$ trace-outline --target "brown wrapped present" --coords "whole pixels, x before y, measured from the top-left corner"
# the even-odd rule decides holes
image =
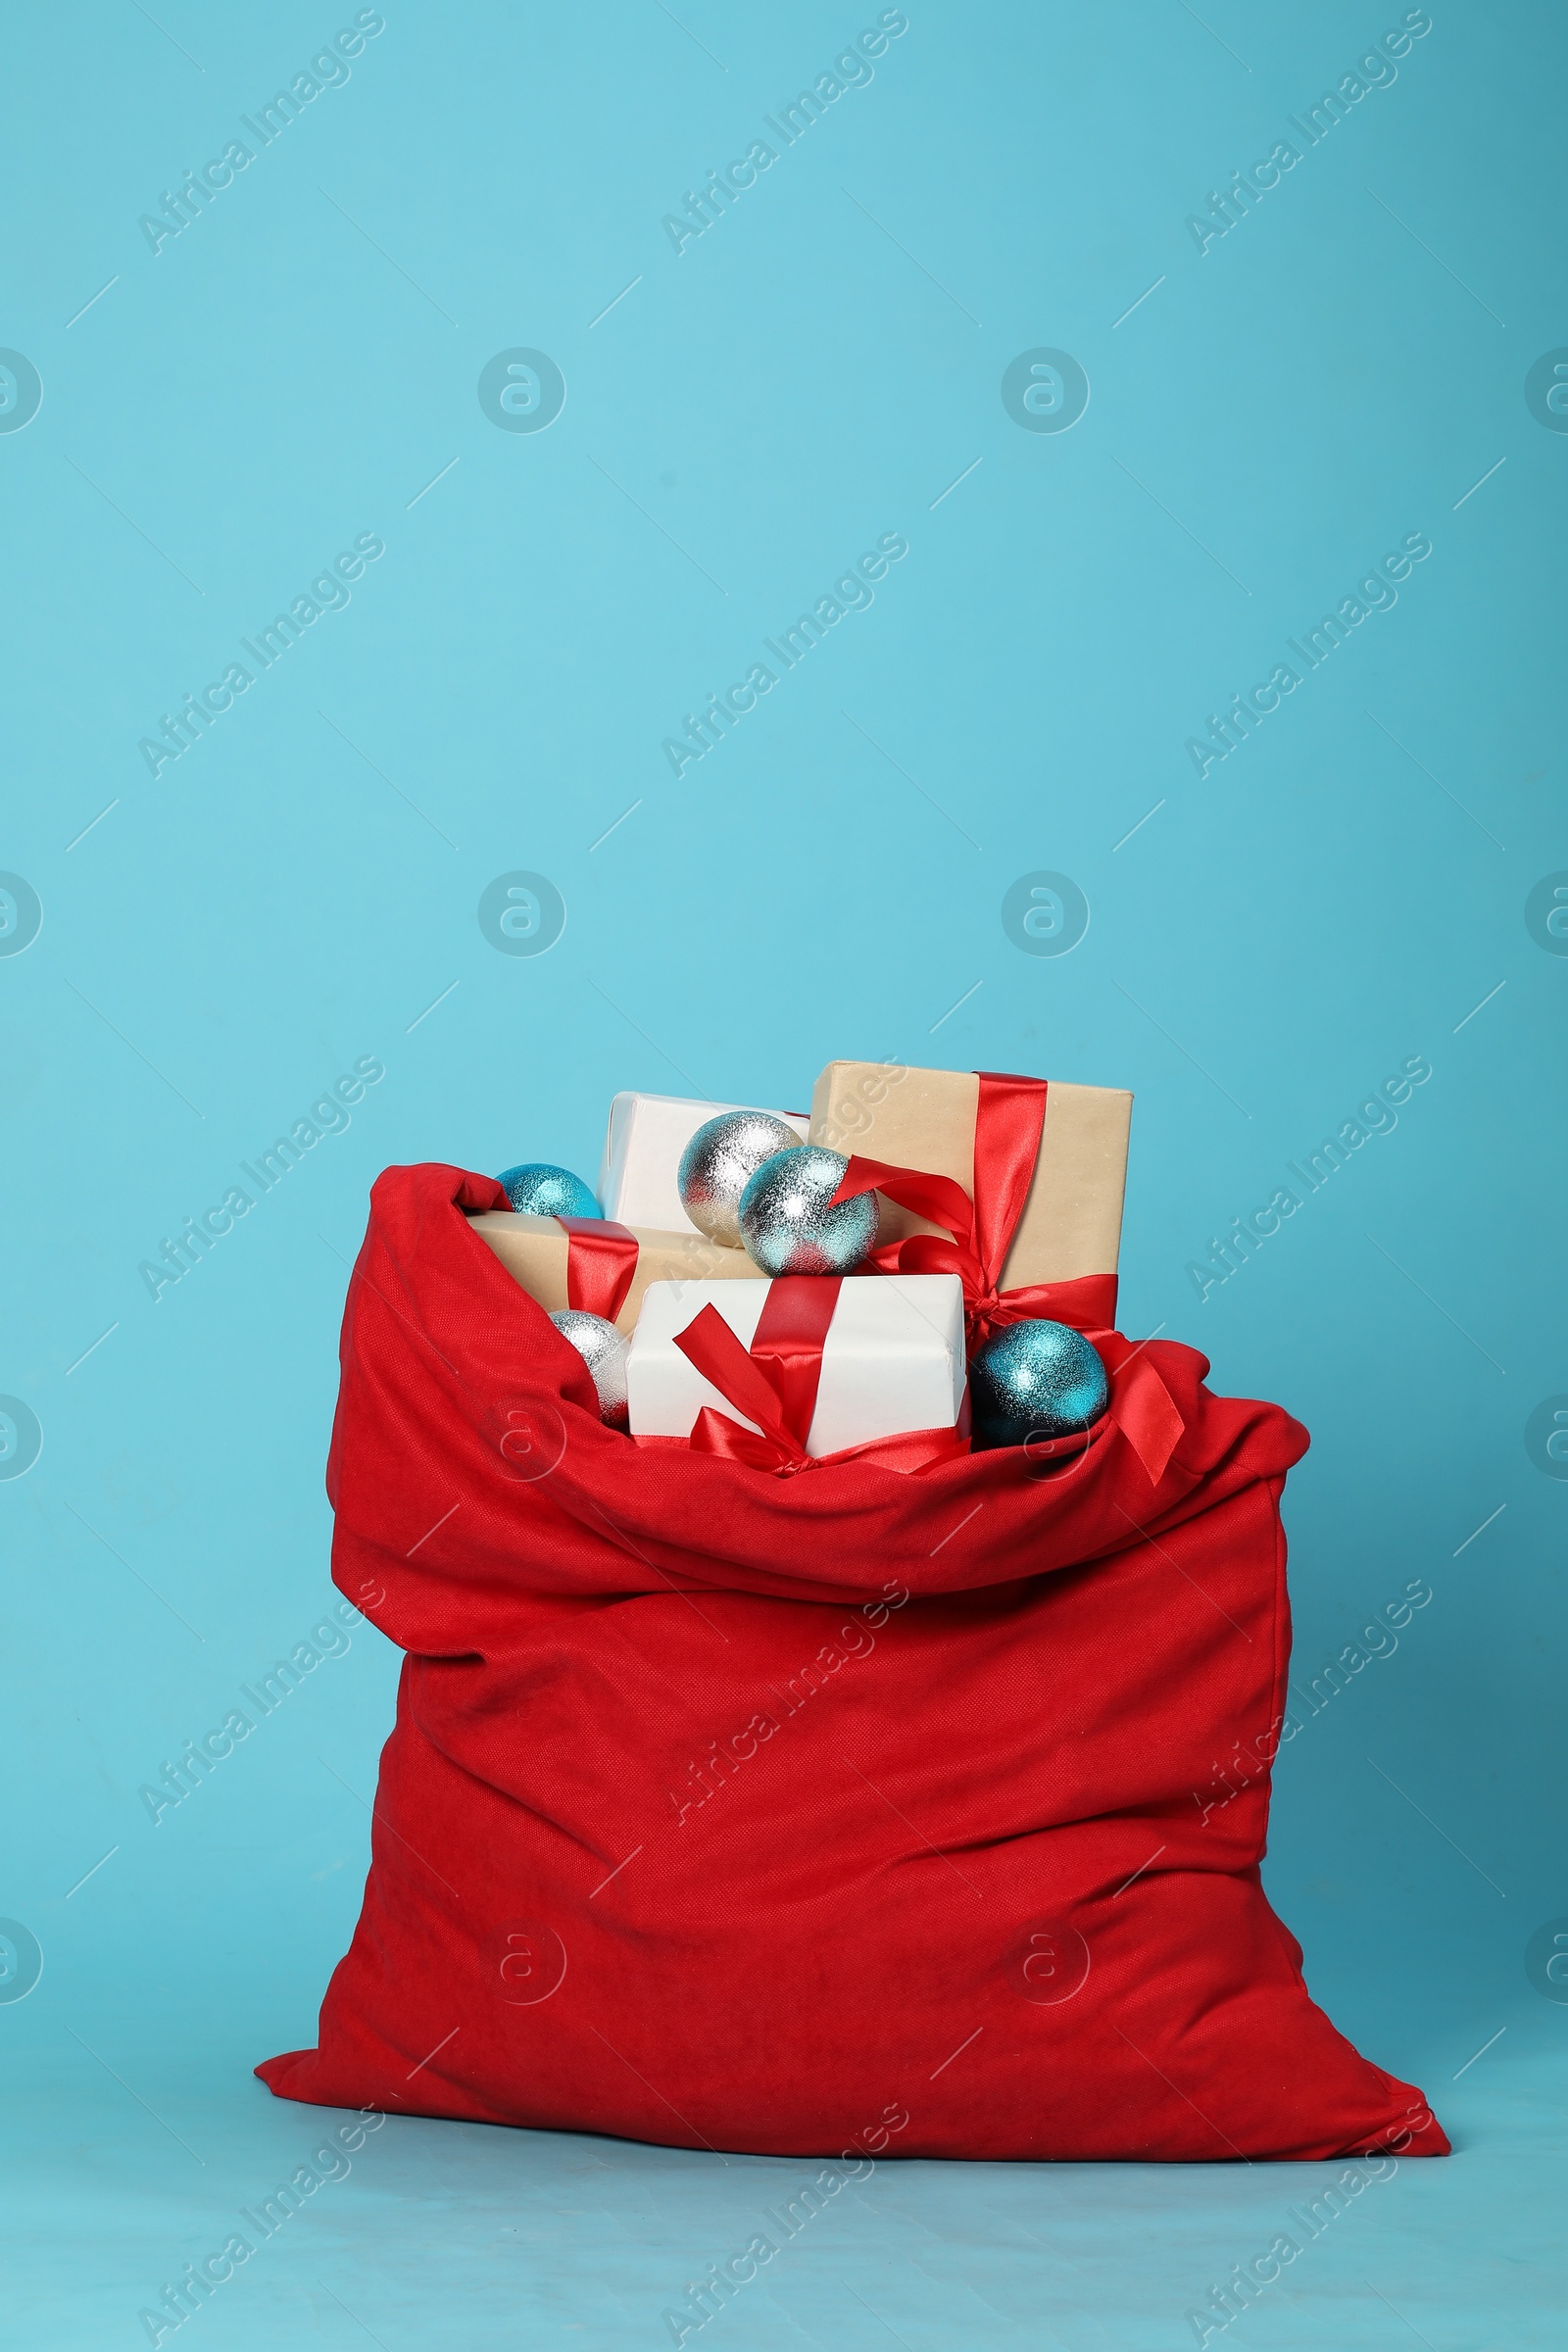
[[[1047,1085],[1045,1115],[1034,1175],[1002,1270],[1003,1290],[1116,1273],[1132,1099],[1129,1091],[1052,1081]],[[813,1093],[809,1140],[832,1150],[954,1179],[974,1199],[976,1127],[982,1092],[979,1074],[840,1060],[823,1069]],[[881,1240],[888,1243],[940,1228],[881,1196]]]
[[[685,1235],[603,1224],[596,1220],[571,1220],[575,1234],[558,1219],[509,1211],[487,1211],[472,1215],[468,1222],[536,1303],[551,1313],[581,1303],[602,1312],[602,1287],[617,1262],[622,1270],[636,1258],[624,1296],[612,1319],[627,1335],[635,1326],[643,1296],[652,1281],[709,1282],[758,1276],[759,1270],[744,1251],[719,1247],[694,1232]],[[578,1295],[569,1296],[568,1263],[571,1250],[578,1250]],[[593,1255],[601,1288],[599,1303],[582,1293],[584,1278],[593,1286]]]

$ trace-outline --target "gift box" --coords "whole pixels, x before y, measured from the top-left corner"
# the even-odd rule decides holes
[[[1004,1291],[1116,1273],[1132,1098],[1127,1090],[842,1060],[828,1063],[814,1088],[808,1140],[837,1152],[955,1180],[980,1205],[988,1188],[976,1182],[977,1152],[986,1160],[994,1195],[1011,1188],[1023,1196],[996,1286]],[[880,1239],[888,1246],[944,1229],[882,1193]]]
[[[626,1369],[632,1436],[688,1439],[706,1406],[761,1435],[760,1423],[741,1408],[741,1391],[732,1376],[722,1389],[699,1370],[690,1327],[710,1307],[742,1348],[767,1363],[769,1331],[786,1367],[784,1417],[804,1429],[804,1452],[812,1458],[911,1432],[954,1428],[963,1402],[966,1373],[962,1292],[953,1275],[893,1276],[881,1279],[803,1277],[733,1282],[661,1281],[648,1286]],[[722,1356],[709,1357],[723,1377]],[[795,1308],[793,1318],[779,1316],[779,1307]]]
[[[757,1275],[756,1267],[743,1251],[725,1249],[691,1231],[674,1233],[615,1225],[608,1220],[561,1220],[508,1211],[487,1211],[470,1216],[468,1223],[537,1304],[552,1313],[571,1306],[603,1315],[626,1335],[632,1331],[649,1285],[673,1281],[721,1283]]]
[[[605,1217],[667,1234],[696,1232],[680,1200],[677,1176],[681,1156],[695,1132],[712,1117],[752,1106],[623,1092],[612,1097],[598,1191]],[[806,1141],[808,1122],[805,1113],[772,1112]]]

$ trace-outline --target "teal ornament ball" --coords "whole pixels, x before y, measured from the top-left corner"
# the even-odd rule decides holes
[[[1016,1322],[992,1335],[977,1352],[970,1366],[970,1392],[974,1445],[980,1449],[1024,1444],[1032,1438],[1049,1439],[1087,1429],[1105,1411],[1109,1394],[1108,1378],[1099,1353],[1081,1334],[1056,1321],[1033,1319]]]
[[[627,1363],[630,1344],[610,1321],[582,1310],[564,1309],[553,1313],[549,1319],[584,1359],[593,1379],[601,1417],[605,1425],[625,1432],[628,1427]]]
[[[584,1182],[568,1170],[547,1163],[523,1163],[505,1172],[498,1178],[514,1212],[550,1217],[600,1217],[599,1201]]]
[[[768,1275],[845,1275],[860,1264],[876,1243],[879,1207],[873,1191],[832,1206],[828,1205],[849,1164],[844,1156],[818,1146],[795,1145],[772,1154],[758,1168],[741,1194],[738,1214],[740,1237],[749,1256]]]

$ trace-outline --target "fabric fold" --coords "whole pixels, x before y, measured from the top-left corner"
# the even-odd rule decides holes
[[[799,1465],[804,1396],[787,1316],[768,1359],[715,1352],[732,1402],[761,1434],[710,1408],[694,1443],[639,1444],[600,1424],[587,1367],[465,1219],[505,1200],[488,1178],[431,1165],[384,1174],[349,1291],[329,1477],[338,1589],[407,1654],[371,1818],[371,1861],[359,1926],[323,1998],[318,2042],[257,2069],[278,2096],[766,2155],[836,2155],[895,2099],[908,2111],[900,2153],[943,2158],[1210,2162],[1447,2150],[1423,2094],[1362,2059],[1315,2005],[1260,1884],[1273,1758],[1294,1736],[1280,1491],[1306,1434],[1275,1405],[1213,1396],[1202,1357],[1174,1342],[1120,1343],[1113,1410],[1073,1446],[916,1457],[942,1431]]]

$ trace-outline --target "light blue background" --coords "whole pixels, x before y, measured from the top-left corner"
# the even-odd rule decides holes
[[[136,225],[354,12],[91,5],[9,13],[4,342],[41,371],[41,412],[0,444],[9,694],[0,860],[40,894],[43,931],[0,971],[8,1121],[1,1383],[41,1420],[42,1457],[3,1486],[10,1825],[0,1905],[42,1942],[42,1982],[1,2012],[17,2327],[57,2347],[144,2342],[135,2316],[317,2144],[313,2112],[270,2101],[247,2069],[314,2036],[315,2005],[355,1920],[397,1659],[368,1628],[155,1830],[136,1790],[319,1619],[329,1598],[323,1469],[341,1301],[371,1178],[388,1161],[559,1159],[594,1176],[609,1095],[622,1086],[799,1105],[832,1054],[1018,1069],[1136,1090],[1121,1319],[1202,1347],[1221,1390],[1280,1398],[1314,1434],[1287,1496],[1299,1664],[1308,1679],[1416,1576],[1433,1601],[1284,1751],[1266,1882],[1327,2007],[1373,2057],[1425,2086],[1458,2151],[1377,2187],[1236,2327],[1250,2346],[1518,2347],[1561,2340],[1561,2097],[1567,2014],[1526,1981],[1526,1939],[1568,1906],[1562,1837],[1563,1524],[1568,1493],[1526,1454],[1527,1416],[1567,1384],[1560,1301],[1562,961],[1526,932],[1528,891],[1568,860],[1561,773],[1560,564],[1568,445],[1525,408],[1526,368],[1562,343],[1562,14],[1437,0],[1431,33],[1239,225],[1200,256],[1183,221],[1403,14],[1366,4],[911,5],[907,33],[713,228],[676,257],[660,220],[877,16],[832,5],[388,6],[384,33],[156,258]],[[397,2121],[193,2322],[209,2347],[667,2343],[660,2314],[805,2168]],[[707,2344],[1179,2346],[1211,2281],[1263,2249],[1321,2169],[973,2168],[884,2165],[706,2333]],[[1183,743],[1411,531],[1434,553],[1243,748],[1200,782]],[[722,745],[675,781],[660,742],[889,531],[910,552]],[[387,1075],[198,1269],[153,1303],[136,1269],[363,1054]],[[1240,1273],[1200,1303],[1185,1266],[1411,1054],[1432,1079]],[[136,744],[362,532],[386,555],[156,782]],[[548,956],[499,956],[475,921],[480,891],[514,867],[550,876],[568,918]],[[1020,431],[999,397],[1006,363],[1041,344],[1077,357],[1092,398],[1068,433]],[[1008,884],[1038,867],[1074,877],[1092,921],[1066,957],[1019,954],[999,918]],[[497,431],[475,397],[484,363],[514,345],[550,353],[568,391],[549,431]]]

